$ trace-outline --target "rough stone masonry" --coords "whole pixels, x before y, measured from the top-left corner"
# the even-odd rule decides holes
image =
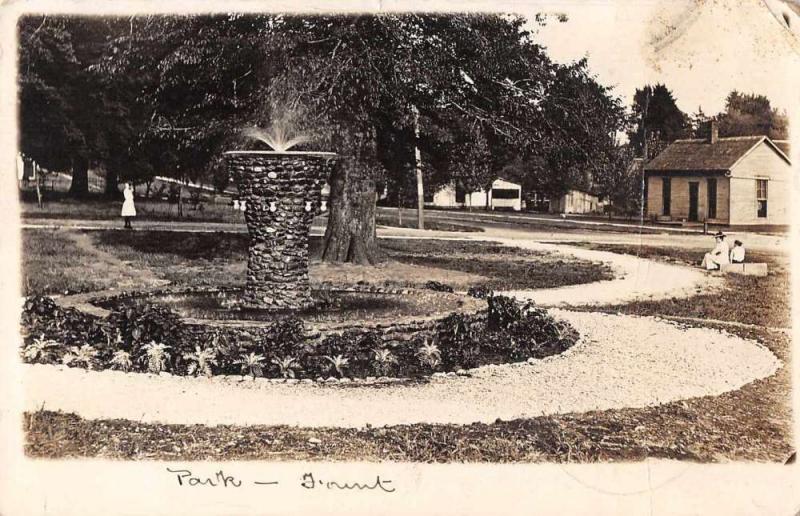
[[[302,309],[313,305],[308,274],[308,238],[311,224],[321,204],[321,191],[329,175],[335,153],[294,153],[248,152],[226,152],[231,175],[237,184],[241,199],[246,201],[245,218],[250,236],[246,285],[242,300],[245,307],[268,309]]]

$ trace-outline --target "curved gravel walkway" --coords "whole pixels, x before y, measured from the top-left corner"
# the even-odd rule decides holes
[[[74,412],[86,418],[122,418],[139,421],[168,423],[297,425],[307,427],[353,427],[418,423],[422,422],[464,424],[563,413],[654,405],[698,396],[718,395],[774,373],[780,366],[779,360],[760,344],[712,329],[690,328],[652,318],[552,310],[554,316],[570,321],[582,335],[580,342],[566,353],[528,364],[483,367],[472,371],[472,377],[447,377],[422,384],[380,387],[283,384],[224,377],[210,379],[87,371],[56,366],[25,365],[26,410],[48,409]]]
[[[636,300],[678,297],[688,297],[716,287],[722,284],[721,278],[713,276],[702,270],[659,262],[634,256],[556,244],[549,244],[528,240],[492,238],[490,239],[504,245],[531,250],[547,251],[570,255],[577,258],[592,261],[600,261],[608,265],[613,269],[615,278],[611,280],[548,289],[511,291],[502,292],[521,300],[531,300],[543,306],[579,306],[627,303]]]

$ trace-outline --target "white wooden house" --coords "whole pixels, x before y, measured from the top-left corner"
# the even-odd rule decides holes
[[[469,193],[453,184],[449,184],[437,190],[425,205],[446,208],[476,208],[480,209],[488,207],[493,210],[498,209],[507,209],[518,211],[522,210],[522,189],[520,185],[498,177],[492,184],[488,192],[484,189]]]
[[[645,165],[647,196],[647,213],[652,219],[687,222],[707,222],[726,225],[787,225],[790,221],[790,197],[792,189],[792,168],[789,156],[788,142],[771,140],[765,136],[719,138],[716,127],[712,127],[709,138],[678,140]]]
[[[602,212],[604,204],[600,202],[599,196],[593,193],[577,189],[573,189],[560,197],[550,200],[548,210],[551,213],[578,214],[586,214]]]

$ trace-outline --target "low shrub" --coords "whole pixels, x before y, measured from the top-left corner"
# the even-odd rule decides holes
[[[27,299],[23,307],[21,322],[26,342],[30,342],[35,338],[44,338],[57,342],[63,346],[80,346],[84,344],[95,344],[107,339],[100,319],[71,308],[61,308],[50,297],[36,296]]]
[[[454,291],[453,287],[443,283],[434,280],[430,280],[424,284],[424,288],[435,291],[442,292],[453,293]]]
[[[487,326],[489,331],[504,331],[523,320],[521,307],[519,303],[512,298],[504,296],[491,296],[487,298],[488,306],[488,311]]]

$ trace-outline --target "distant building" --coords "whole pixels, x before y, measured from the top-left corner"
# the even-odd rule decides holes
[[[792,172],[788,142],[771,140],[765,136],[719,138],[717,126],[713,124],[708,139],[677,140],[644,166],[647,185],[647,212],[649,217],[657,220],[691,222],[707,222],[729,225],[789,225],[789,206],[792,187]]]
[[[601,203],[599,196],[593,193],[576,189],[572,189],[560,197],[553,199],[549,201],[548,211],[551,213],[579,214],[600,213],[605,203]]]
[[[500,178],[493,182],[488,192],[484,190],[468,193],[453,184],[446,185],[435,192],[426,202],[427,206],[457,208],[487,208],[487,194],[488,196],[488,208],[493,209],[510,209],[519,212],[522,208],[522,189],[520,185]]]

